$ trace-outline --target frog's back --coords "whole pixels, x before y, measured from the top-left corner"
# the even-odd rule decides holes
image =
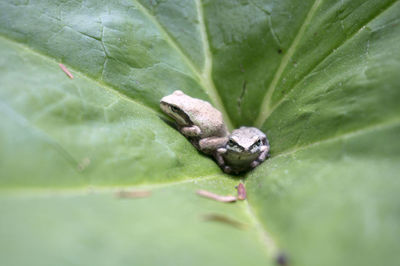
[[[212,106],[209,102],[189,96],[180,91],[176,91],[172,94],[164,97],[161,101],[165,101],[169,103],[177,106],[186,112],[190,119],[193,124],[198,125],[202,129],[201,138],[209,137],[214,136],[224,136],[228,135],[227,128],[223,120],[223,117],[221,112]]]
[[[194,99],[202,102],[197,106],[203,106],[203,108],[197,108],[191,111],[195,113],[193,122],[199,125],[203,130],[202,134],[202,138],[213,136],[223,137],[228,135],[228,131],[223,119],[222,113],[218,109],[214,108],[211,104],[205,101],[198,99]]]

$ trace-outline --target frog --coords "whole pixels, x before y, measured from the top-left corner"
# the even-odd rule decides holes
[[[225,146],[218,148],[215,154],[215,159],[224,172],[229,174],[232,173],[238,174],[256,167],[268,157],[269,157],[270,145],[266,135],[260,130],[254,127],[247,127],[243,126],[235,130],[228,136],[228,140],[225,145]]]
[[[228,139],[229,132],[225,123],[221,112],[212,106],[209,102],[189,96],[180,90],[175,90],[173,93],[164,97],[160,101],[160,106],[161,110],[175,121],[180,132],[189,139],[192,144],[200,151],[206,154],[213,155],[215,154],[218,148],[225,146]]]

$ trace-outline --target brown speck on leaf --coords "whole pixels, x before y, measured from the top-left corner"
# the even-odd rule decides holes
[[[241,94],[237,101],[237,105],[239,113],[243,112],[242,111],[241,105],[244,97],[246,93],[247,89],[246,84],[246,80],[243,81],[243,82]]]
[[[78,167],[77,165],[79,171],[83,171],[84,170],[89,166],[91,162],[90,158],[86,157],[84,158],[78,163]]]
[[[244,185],[242,184],[244,183],[239,183],[237,190],[238,194],[238,197],[236,197],[240,200],[245,200],[247,196],[246,190]]]
[[[289,264],[288,265],[288,260],[287,256],[283,253],[281,253],[277,255],[276,260],[276,264],[280,266],[288,266]]]
[[[60,63],[59,65],[60,67],[66,74],[69,78],[73,79],[74,77],[70,71],[62,64]]]
[[[242,64],[240,64],[240,69],[243,74],[245,71],[245,69],[244,69]]]
[[[196,193],[201,196],[204,197],[215,200],[221,202],[234,202],[238,199],[235,197],[230,195],[226,196],[218,195],[208,191],[202,190],[197,190],[197,192]]]
[[[129,191],[121,190],[116,193],[116,197],[119,198],[141,198],[148,197],[151,195],[151,191],[145,190],[133,190]]]
[[[282,54],[283,50],[282,52],[282,49],[278,49],[278,54]]]
[[[247,227],[247,225],[238,221],[235,220],[227,216],[220,214],[216,214],[210,213],[212,214],[206,214],[202,216],[203,220],[208,221],[210,221],[222,223],[232,226],[239,229],[246,229]]]

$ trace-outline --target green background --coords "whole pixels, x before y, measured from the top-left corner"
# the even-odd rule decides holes
[[[400,48],[400,2],[395,0],[255,0],[241,1],[183,0],[147,1],[131,0],[109,1],[79,0],[3,0],[0,6],[0,265],[275,265],[280,254],[284,254],[291,265],[396,265],[400,260]],[[230,129],[243,125],[259,127],[267,134],[271,144],[271,158],[251,172],[239,177],[225,175],[211,159],[202,155],[176,130],[167,123],[158,105],[160,98],[177,89],[182,90],[189,95],[209,101],[222,111]],[[194,191],[204,189],[221,194],[236,194],[235,186],[241,181],[246,185],[249,200],[228,204],[200,198]],[[139,199],[117,199],[114,194],[121,189],[151,190],[151,197]],[[70,80],[59,67],[59,63],[65,64],[75,77]],[[220,217],[232,223],[208,220],[209,216]]]

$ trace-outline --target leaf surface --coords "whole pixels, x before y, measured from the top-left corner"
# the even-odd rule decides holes
[[[399,260],[399,210],[400,104],[400,51],[399,2],[394,0],[322,1],[269,0],[229,1],[138,1],[38,1],[9,0],[0,2],[0,202],[0,263],[6,265],[133,265],[273,265],[286,259],[292,265],[395,265]],[[246,124],[259,127],[267,134],[271,144],[271,158],[248,174],[238,177],[226,176],[211,159],[200,154],[171,124],[158,107],[160,98],[179,88],[191,96],[210,101],[221,110],[230,129]],[[195,190],[204,189],[223,195],[236,195],[235,187],[241,180],[246,184],[248,200],[226,204],[199,197]],[[138,199],[119,199],[114,194],[121,189],[151,191],[151,196]],[[71,80],[58,66],[63,63],[75,77]]]

